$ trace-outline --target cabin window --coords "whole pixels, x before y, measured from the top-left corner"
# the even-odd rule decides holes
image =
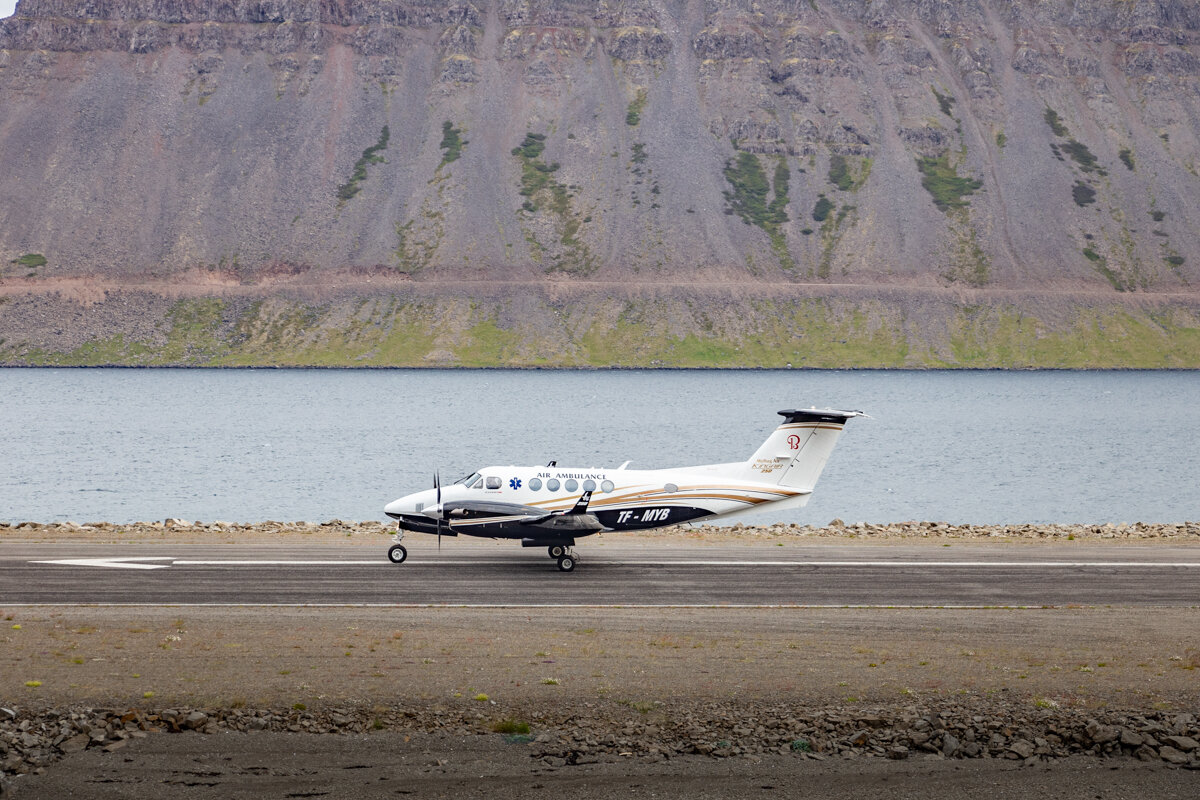
[[[549,491],[553,492],[558,491],[560,487],[560,483],[558,479],[552,479],[547,480],[546,486]]]
[[[498,477],[490,476],[486,478],[486,489],[493,490],[500,489],[502,485],[502,480]]]
[[[575,492],[578,488],[578,482],[574,479],[568,479],[565,483],[565,487],[566,491],[571,492]]]
[[[672,483],[667,483],[664,488],[665,492],[673,494],[678,492],[678,486]]]
[[[601,483],[601,491],[605,493],[611,493],[614,489],[614,485],[612,481],[606,480]]]
[[[541,479],[536,477],[530,479],[528,483],[528,488],[533,491],[537,491],[541,489],[542,485]]]
[[[589,479],[584,481],[583,486],[584,491],[594,491],[596,488],[596,484],[594,480]]]

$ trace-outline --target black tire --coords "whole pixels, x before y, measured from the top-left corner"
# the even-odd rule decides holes
[[[548,547],[548,553],[550,558],[557,559],[565,554],[566,550],[562,545],[553,545]]]
[[[558,569],[564,572],[570,572],[574,570],[576,565],[576,560],[572,555],[564,554],[557,559]]]
[[[407,559],[407,551],[404,546],[397,544],[389,548],[388,553],[388,557],[391,562],[395,564],[401,564]]]

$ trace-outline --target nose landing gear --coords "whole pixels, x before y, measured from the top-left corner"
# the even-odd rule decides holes
[[[403,530],[398,528],[393,540],[394,544],[389,548],[387,553],[389,561],[395,564],[401,564],[407,559],[407,550],[401,543],[404,535]]]

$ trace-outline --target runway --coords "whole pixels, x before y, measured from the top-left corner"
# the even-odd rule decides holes
[[[408,537],[409,560],[398,566],[385,560],[386,540],[368,545],[289,542],[206,545],[145,543],[109,544],[9,542],[0,554],[0,604],[508,606],[513,607],[751,606],[1010,607],[1101,605],[1186,607],[1200,605],[1200,547],[1161,544],[1132,546],[1086,543],[1042,545],[834,544],[729,544],[585,542],[576,548],[580,564],[574,573],[560,573],[542,549],[523,549],[513,543],[446,540],[440,553],[433,539]]]

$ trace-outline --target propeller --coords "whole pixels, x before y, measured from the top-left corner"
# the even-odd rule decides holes
[[[436,504],[439,509],[439,513],[436,520],[437,530],[438,550],[440,553],[440,548],[442,532],[442,524],[445,512],[441,510],[441,501],[440,470],[436,470],[434,477],[434,485],[436,492]]]

